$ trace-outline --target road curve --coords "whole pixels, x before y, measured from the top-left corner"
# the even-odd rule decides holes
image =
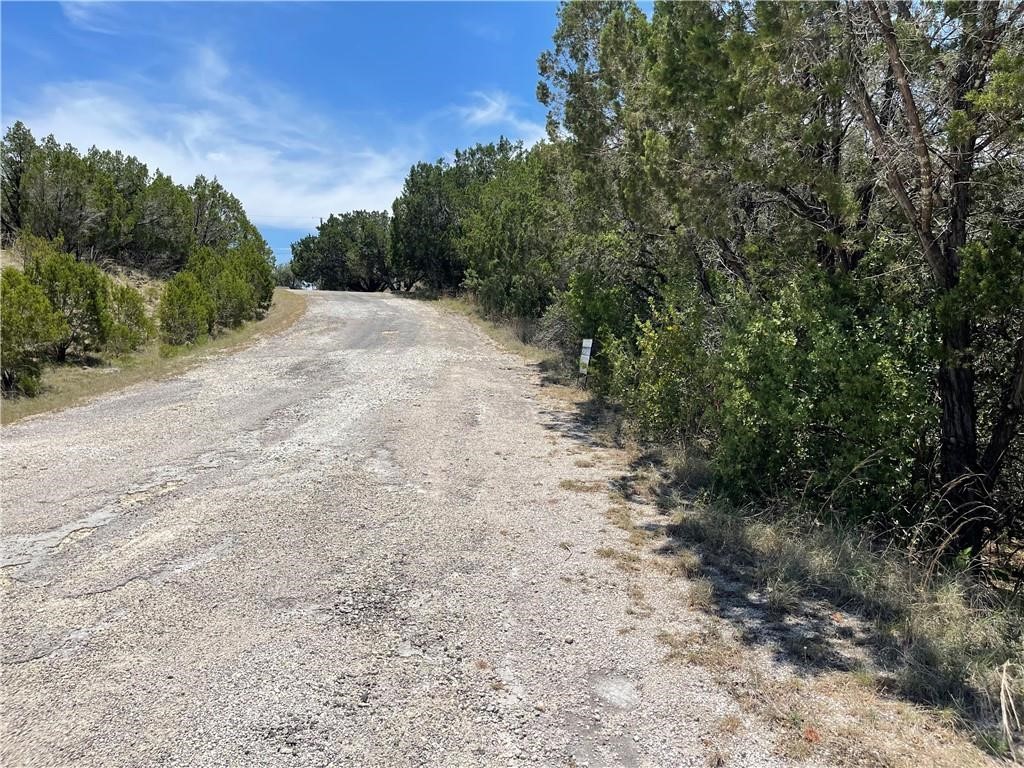
[[[656,641],[658,622],[692,621],[682,599],[657,613],[627,594],[626,575],[595,551],[625,538],[604,519],[615,458],[585,443],[558,404],[541,393],[535,371],[490,342],[466,320],[409,299],[383,295],[312,293],[306,315],[288,331],[169,379],[134,387],[67,411],[23,421],[2,431],[3,491],[3,725],[0,760],[4,766],[279,765],[283,766],[544,765],[704,766],[713,758],[714,724],[725,715],[745,717],[732,697],[695,666],[661,663],[667,649]],[[750,723],[735,754],[743,765],[780,765],[769,730]]]

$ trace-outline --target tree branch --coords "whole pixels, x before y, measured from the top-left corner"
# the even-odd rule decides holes
[[[918,161],[919,171],[918,185],[921,197],[919,214],[922,224],[930,228],[932,216],[932,204],[933,173],[929,149],[924,133],[919,111],[909,81],[908,72],[903,60],[888,11],[880,12],[876,2],[869,2],[868,7],[880,30],[885,44],[892,70],[901,99],[913,142],[915,155]]]

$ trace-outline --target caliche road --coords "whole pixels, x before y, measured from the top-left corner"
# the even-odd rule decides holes
[[[4,766],[280,765],[284,766],[707,765],[715,722],[742,714],[733,699],[696,667],[663,661],[667,649],[656,641],[659,622],[688,621],[683,601],[653,615],[601,547],[624,544],[625,534],[607,523],[608,481],[622,473],[611,453],[588,447],[562,406],[542,393],[532,368],[497,348],[467,321],[417,301],[382,295],[312,293],[304,316],[288,331],[169,379],[131,388],[73,409],[21,422],[2,431],[3,505],[2,725],[0,761]],[[749,723],[738,756],[743,764],[775,764],[771,732]]]

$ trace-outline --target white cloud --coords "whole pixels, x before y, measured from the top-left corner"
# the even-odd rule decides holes
[[[104,34],[117,34],[116,22],[117,7],[111,3],[98,0],[72,0],[60,3],[63,16],[74,26],[85,31]]]
[[[31,101],[5,110],[4,121],[23,120],[39,138],[50,133],[84,151],[93,145],[126,151],[139,157],[153,172],[158,168],[186,185],[198,174],[217,177],[240,200],[256,225],[308,229],[328,213],[356,209],[389,209],[400,190],[409,166],[424,154],[413,130],[404,142],[382,151],[356,135],[338,128],[284,93],[235,71],[214,48],[197,46],[186,66],[168,82],[136,82],[131,88],[104,82],[80,81],[52,84],[39,91]]]
[[[494,91],[488,92],[478,91],[471,94],[475,100],[473,104],[458,108],[458,112],[467,125],[474,128],[492,126],[502,127],[511,129],[510,138],[523,140],[529,147],[546,137],[545,125],[520,117],[516,112],[513,101],[510,96],[502,91]]]

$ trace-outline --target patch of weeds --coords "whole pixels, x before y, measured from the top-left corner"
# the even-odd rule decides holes
[[[847,531],[786,516],[747,516],[728,508],[709,505],[682,510],[669,528],[669,535],[700,549],[704,563],[754,587],[762,588],[768,612],[777,615],[795,612],[806,598],[827,601],[860,617],[891,680],[890,693],[903,695],[913,701],[942,706],[955,701],[961,717],[979,724],[1001,721],[1006,701],[1024,702],[1024,671],[1004,679],[1003,668],[1024,669],[1024,614],[1019,598],[1001,594],[968,571],[942,567],[895,547],[882,548]],[[809,648],[806,656],[811,664],[825,657],[826,648]],[[805,656],[799,648],[796,659]]]
[[[620,504],[616,504],[606,510],[605,515],[609,522],[621,529],[628,532],[633,530],[633,521],[628,507]]]
[[[635,581],[629,585],[627,591],[631,604],[626,612],[629,615],[635,615],[643,617],[648,617],[654,613],[654,609],[646,600],[646,596],[639,582]]]
[[[657,640],[670,648],[663,661],[681,661],[703,667],[711,671],[719,673],[736,670],[741,664],[741,654],[735,644],[726,639],[716,626],[683,635],[662,630],[657,636]]]
[[[593,460],[587,459],[577,459],[574,463],[575,466],[579,468],[591,468],[597,465]]]
[[[798,583],[781,577],[769,577],[764,589],[766,605],[773,614],[780,615],[792,612],[798,605],[802,596],[802,591]]]
[[[629,532],[628,542],[635,547],[639,547],[651,538],[651,533],[639,527],[635,527]]]
[[[634,552],[617,551],[615,556],[616,566],[621,570],[627,573],[634,573],[639,572],[641,564],[641,557]]]
[[[731,735],[737,733],[742,726],[742,719],[735,715],[727,715],[719,720],[717,727],[719,732]]]
[[[687,604],[692,608],[703,610],[707,610],[712,606],[714,591],[714,587],[710,579],[699,577],[691,580],[687,588]]]
[[[571,491],[585,493],[594,493],[604,491],[607,487],[607,483],[603,481],[592,481],[588,482],[571,479],[564,479],[559,483],[560,488]]]

